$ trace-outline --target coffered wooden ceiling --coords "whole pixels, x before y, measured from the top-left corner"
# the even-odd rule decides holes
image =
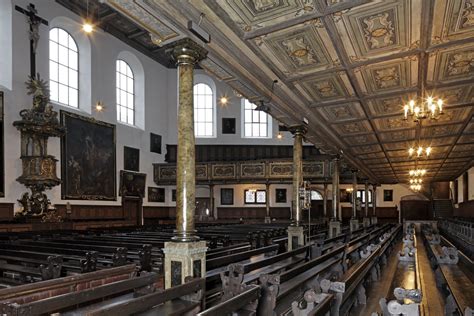
[[[208,58],[200,63],[202,67],[252,101],[270,100],[270,114],[287,125],[299,124],[305,116],[309,121],[307,140],[328,154],[342,153],[348,163],[360,169],[373,181],[381,183],[407,182],[409,169],[420,167],[427,169],[428,180],[450,180],[472,165],[474,154],[474,0],[400,0],[396,1],[330,0],[136,0],[110,0],[105,2],[150,33],[159,34],[159,30],[150,22],[159,18],[179,35],[193,38],[210,52]],[[420,95],[424,83],[427,93],[445,99],[445,113],[438,121],[425,121],[421,125],[402,119],[403,106],[409,99]],[[408,157],[407,149],[419,142],[423,146],[432,145],[432,157],[416,162]],[[203,44],[187,30],[187,21],[200,21],[200,15],[202,19],[200,26],[211,35],[211,43]],[[271,82],[278,78],[278,83],[272,94]]]

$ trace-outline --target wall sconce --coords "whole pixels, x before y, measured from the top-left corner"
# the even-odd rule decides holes
[[[105,107],[103,102],[102,101],[98,101],[95,106],[95,109],[97,112],[101,112],[105,110]]]

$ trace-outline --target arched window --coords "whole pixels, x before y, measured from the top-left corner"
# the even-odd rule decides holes
[[[269,134],[269,121],[268,114],[262,111],[255,111],[256,105],[245,99],[244,101],[243,114],[244,120],[243,124],[243,128],[244,132],[243,137],[248,138],[267,138]]]
[[[316,191],[317,190],[312,190],[311,193],[311,200],[323,200],[323,197],[320,192]]]
[[[198,83],[194,85],[194,117],[195,137],[214,137],[214,95],[213,91],[210,86],[204,83]]]
[[[132,125],[135,125],[135,109],[134,86],[134,75],[130,66],[125,61],[118,59],[116,63],[116,89],[117,111],[117,120],[120,122]]]
[[[79,67],[78,63],[79,57],[78,47],[74,39],[68,32],[61,28],[51,28],[49,35],[49,62],[50,84],[50,99],[53,101],[70,106],[75,108],[79,108]]]

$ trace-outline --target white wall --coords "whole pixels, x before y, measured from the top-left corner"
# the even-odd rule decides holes
[[[153,170],[152,163],[163,162],[166,152],[166,144],[177,144],[177,80],[176,69],[168,69],[103,31],[97,29],[89,37],[91,52],[90,77],[90,102],[82,98],[79,110],[59,105],[54,105],[55,111],[64,110],[87,116],[116,125],[116,172],[118,193],[119,172],[123,167],[123,146],[140,148],[140,172],[147,173],[147,186],[157,186],[153,182]],[[13,10],[11,14],[12,44],[12,62],[8,64],[13,70],[12,74],[3,71],[3,64],[0,62],[1,82],[12,81],[11,90],[1,88],[5,95],[5,198],[0,198],[0,202],[15,202],[15,211],[19,210],[17,199],[27,189],[15,180],[21,175],[20,146],[20,134],[12,125],[13,121],[20,120],[19,111],[25,108],[31,108],[31,98],[26,95],[25,82],[29,74],[29,48],[28,27],[25,16]],[[116,122],[115,78],[115,62],[118,56],[124,56],[124,52],[134,55],[143,68],[145,81],[144,94],[144,128],[131,127]],[[225,95],[230,98],[228,106],[221,109],[217,98],[217,138],[196,139],[196,144],[274,144],[291,145],[293,140],[290,134],[286,132],[283,140],[278,140],[274,137],[278,132],[278,123],[274,120],[272,139],[242,139],[240,130],[241,102],[224,82],[215,81],[216,87],[216,98]],[[39,15],[50,22],[61,16],[72,22],[71,27],[77,26],[77,31],[71,31],[71,35],[79,37],[81,33],[81,22],[80,18],[54,1],[28,0],[1,0],[2,4],[18,5],[24,8],[31,2],[35,5]],[[37,70],[45,80],[49,80],[49,38],[49,27],[42,25],[40,29],[40,39],[37,51]],[[236,135],[222,135],[221,130],[222,117],[236,117]],[[162,135],[162,154],[150,153],[149,148],[150,132]],[[60,139],[50,137],[48,153],[60,160]],[[117,201],[99,201],[70,200],[70,204],[120,205],[121,201],[117,194]],[[47,193],[53,204],[63,204],[68,201],[61,199],[61,187],[57,186]],[[143,205],[170,206],[176,205],[171,200],[171,187],[166,187],[166,203],[149,203],[146,196]],[[105,103],[105,111],[97,113],[92,106],[99,100]],[[57,168],[58,177],[62,173],[59,162]],[[2,39],[2,51],[8,51],[8,45],[4,48]],[[1,33],[8,32],[8,28],[4,28]],[[196,73],[207,75],[203,70]],[[6,22],[1,14],[2,22]]]
[[[468,201],[470,200],[474,200],[474,167],[472,167],[466,171],[468,174]],[[464,184],[463,173],[456,180],[458,181],[457,204],[464,202],[465,202],[463,194],[464,190],[463,188]],[[450,187],[453,193],[454,191],[454,181],[453,181],[451,182],[450,183]]]
[[[162,155],[149,152],[150,132],[162,135],[164,145],[168,135],[168,87],[167,83],[168,73],[175,71],[168,69],[126,45],[117,39],[98,29],[89,38],[91,45],[91,67],[92,71],[91,84],[91,116],[81,104],[81,111],[69,107],[53,104],[56,111],[64,110],[96,118],[116,125],[116,139],[117,191],[118,193],[119,172],[123,167],[123,146],[140,148],[140,172],[147,173],[147,186],[155,186],[152,178],[153,172],[152,163],[164,161],[164,150]],[[24,83],[29,75],[29,43],[27,30],[28,26],[23,15],[15,11],[13,15],[13,82],[12,91],[5,91],[5,177],[6,197],[0,200],[2,202],[15,202],[26,189],[14,179],[21,175],[20,146],[20,134],[12,125],[13,121],[20,119],[18,112],[24,108],[31,108],[31,98],[27,96]],[[115,62],[119,54],[128,51],[135,55],[143,67],[145,74],[145,130],[120,124],[116,122],[115,89]],[[35,3],[39,15],[49,21],[58,16],[64,16],[77,22],[78,33],[80,29],[80,19],[71,12],[52,1],[33,1],[15,0],[12,4],[25,7],[31,2]],[[48,79],[48,36],[49,28],[45,26],[40,26],[40,40],[37,52],[37,69],[43,79]],[[60,142],[58,138],[50,138],[49,147],[49,153],[60,159]],[[62,199],[59,185],[47,193],[53,204],[67,202]],[[109,202],[75,200],[70,204],[118,205],[122,202],[118,196],[117,201]],[[105,111],[98,113],[92,107],[99,99],[105,103]],[[61,173],[61,166],[58,162],[58,177]],[[149,203],[144,199],[144,205],[159,203]],[[19,210],[19,205],[15,204],[15,209]]]

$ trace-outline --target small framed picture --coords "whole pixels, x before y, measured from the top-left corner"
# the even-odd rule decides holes
[[[172,189],[172,196],[171,199],[172,197],[172,202],[176,202],[176,189]]]
[[[151,202],[165,202],[165,190],[164,188],[152,187],[148,187],[148,201]]]
[[[162,136],[157,134],[151,133],[150,134],[150,152],[152,152],[160,154],[162,153],[161,146],[162,148]]]
[[[221,205],[233,205],[233,196],[234,192],[233,188],[221,188]]]
[[[275,189],[275,202],[278,203],[286,203],[287,201],[287,189],[282,188],[279,188]]]
[[[384,190],[383,193],[383,197],[384,201],[393,201],[393,190]]]
[[[140,149],[124,146],[124,168],[125,170],[134,171],[139,172]]]
[[[222,118],[222,134],[234,134],[236,133],[235,129],[236,125],[236,119],[234,118]]]

